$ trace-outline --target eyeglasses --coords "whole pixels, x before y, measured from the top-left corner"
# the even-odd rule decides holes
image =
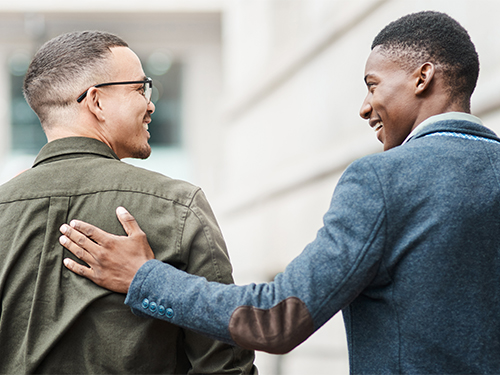
[[[132,81],[114,82],[98,84],[91,87],[99,88],[100,87],[116,85],[139,84],[143,83],[143,91],[142,93],[145,98],[149,104],[151,100],[152,92],[152,87],[153,87],[151,78],[147,77],[145,80],[137,81]],[[77,98],[77,102],[80,104],[87,95],[89,88]]]

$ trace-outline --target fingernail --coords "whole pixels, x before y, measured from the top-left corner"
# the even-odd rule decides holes
[[[67,240],[68,239],[64,236],[62,236],[59,238],[59,242],[63,245],[66,244]]]
[[[76,223],[73,219],[69,224],[71,227],[75,228],[76,227]]]
[[[63,261],[64,265],[67,267],[69,266],[70,262],[68,258],[65,258]]]
[[[117,206],[116,213],[121,216],[122,215],[126,214],[129,212],[123,207],[119,206],[118,208]]]
[[[66,224],[63,224],[60,228],[60,232],[64,234],[68,231],[67,230]]]

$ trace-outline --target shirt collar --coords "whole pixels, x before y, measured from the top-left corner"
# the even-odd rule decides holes
[[[447,120],[460,120],[467,121],[475,123],[479,125],[483,125],[482,121],[477,117],[467,113],[463,112],[448,112],[429,117],[418,125],[408,136],[402,144],[404,144],[428,126],[437,122]]]
[[[84,137],[69,137],[65,138],[57,139],[46,144],[41,150],[34,162],[33,167],[50,162],[69,158],[82,157],[83,155],[97,157],[103,157],[120,160],[119,159],[112,149],[104,143],[96,139]]]

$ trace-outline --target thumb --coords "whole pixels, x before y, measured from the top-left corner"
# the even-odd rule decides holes
[[[142,231],[134,217],[123,207],[119,206],[116,210],[116,214],[118,219],[119,220],[128,236],[139,233],[142,233]]]

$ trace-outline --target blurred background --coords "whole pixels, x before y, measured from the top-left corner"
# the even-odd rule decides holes
[[[227,242],[237,284],[269,281],[312,240],[320,227],[338,178],[349,163],[365,155],[383,151],[374,134],[358,113],[366,91],[363,80],[364,66],[373,38],[387,23],[408,13],[423,10],[444,11],[459,21],[469,32],[480,56],[481,68],[479,83],[473,98],[472,109],[492,130],[500,131],[500,27],[497,23],[500,12],[500,0],[153,0],[142,3],[136,0],[81,1],[53,0],[0,0],[0,182],[4,182],[30,166],[39,150],[46,142],[37,118],[25,102],[21,90],[23,77],[32,56],[42,43],[64,32],[91,29],[105,30],[120,35],[140,57],[147,75],[153,78],[155,87],[153,98],[157,108],[150,126],[152,156],[146,161],[124,160],[136,165],[189,181],[202,187],[209,198]],[[281,356],[257,353],[257,363],[261,374],[348,374],[348,359],[341,313],[337,315],[306,342],[288,354]]]

